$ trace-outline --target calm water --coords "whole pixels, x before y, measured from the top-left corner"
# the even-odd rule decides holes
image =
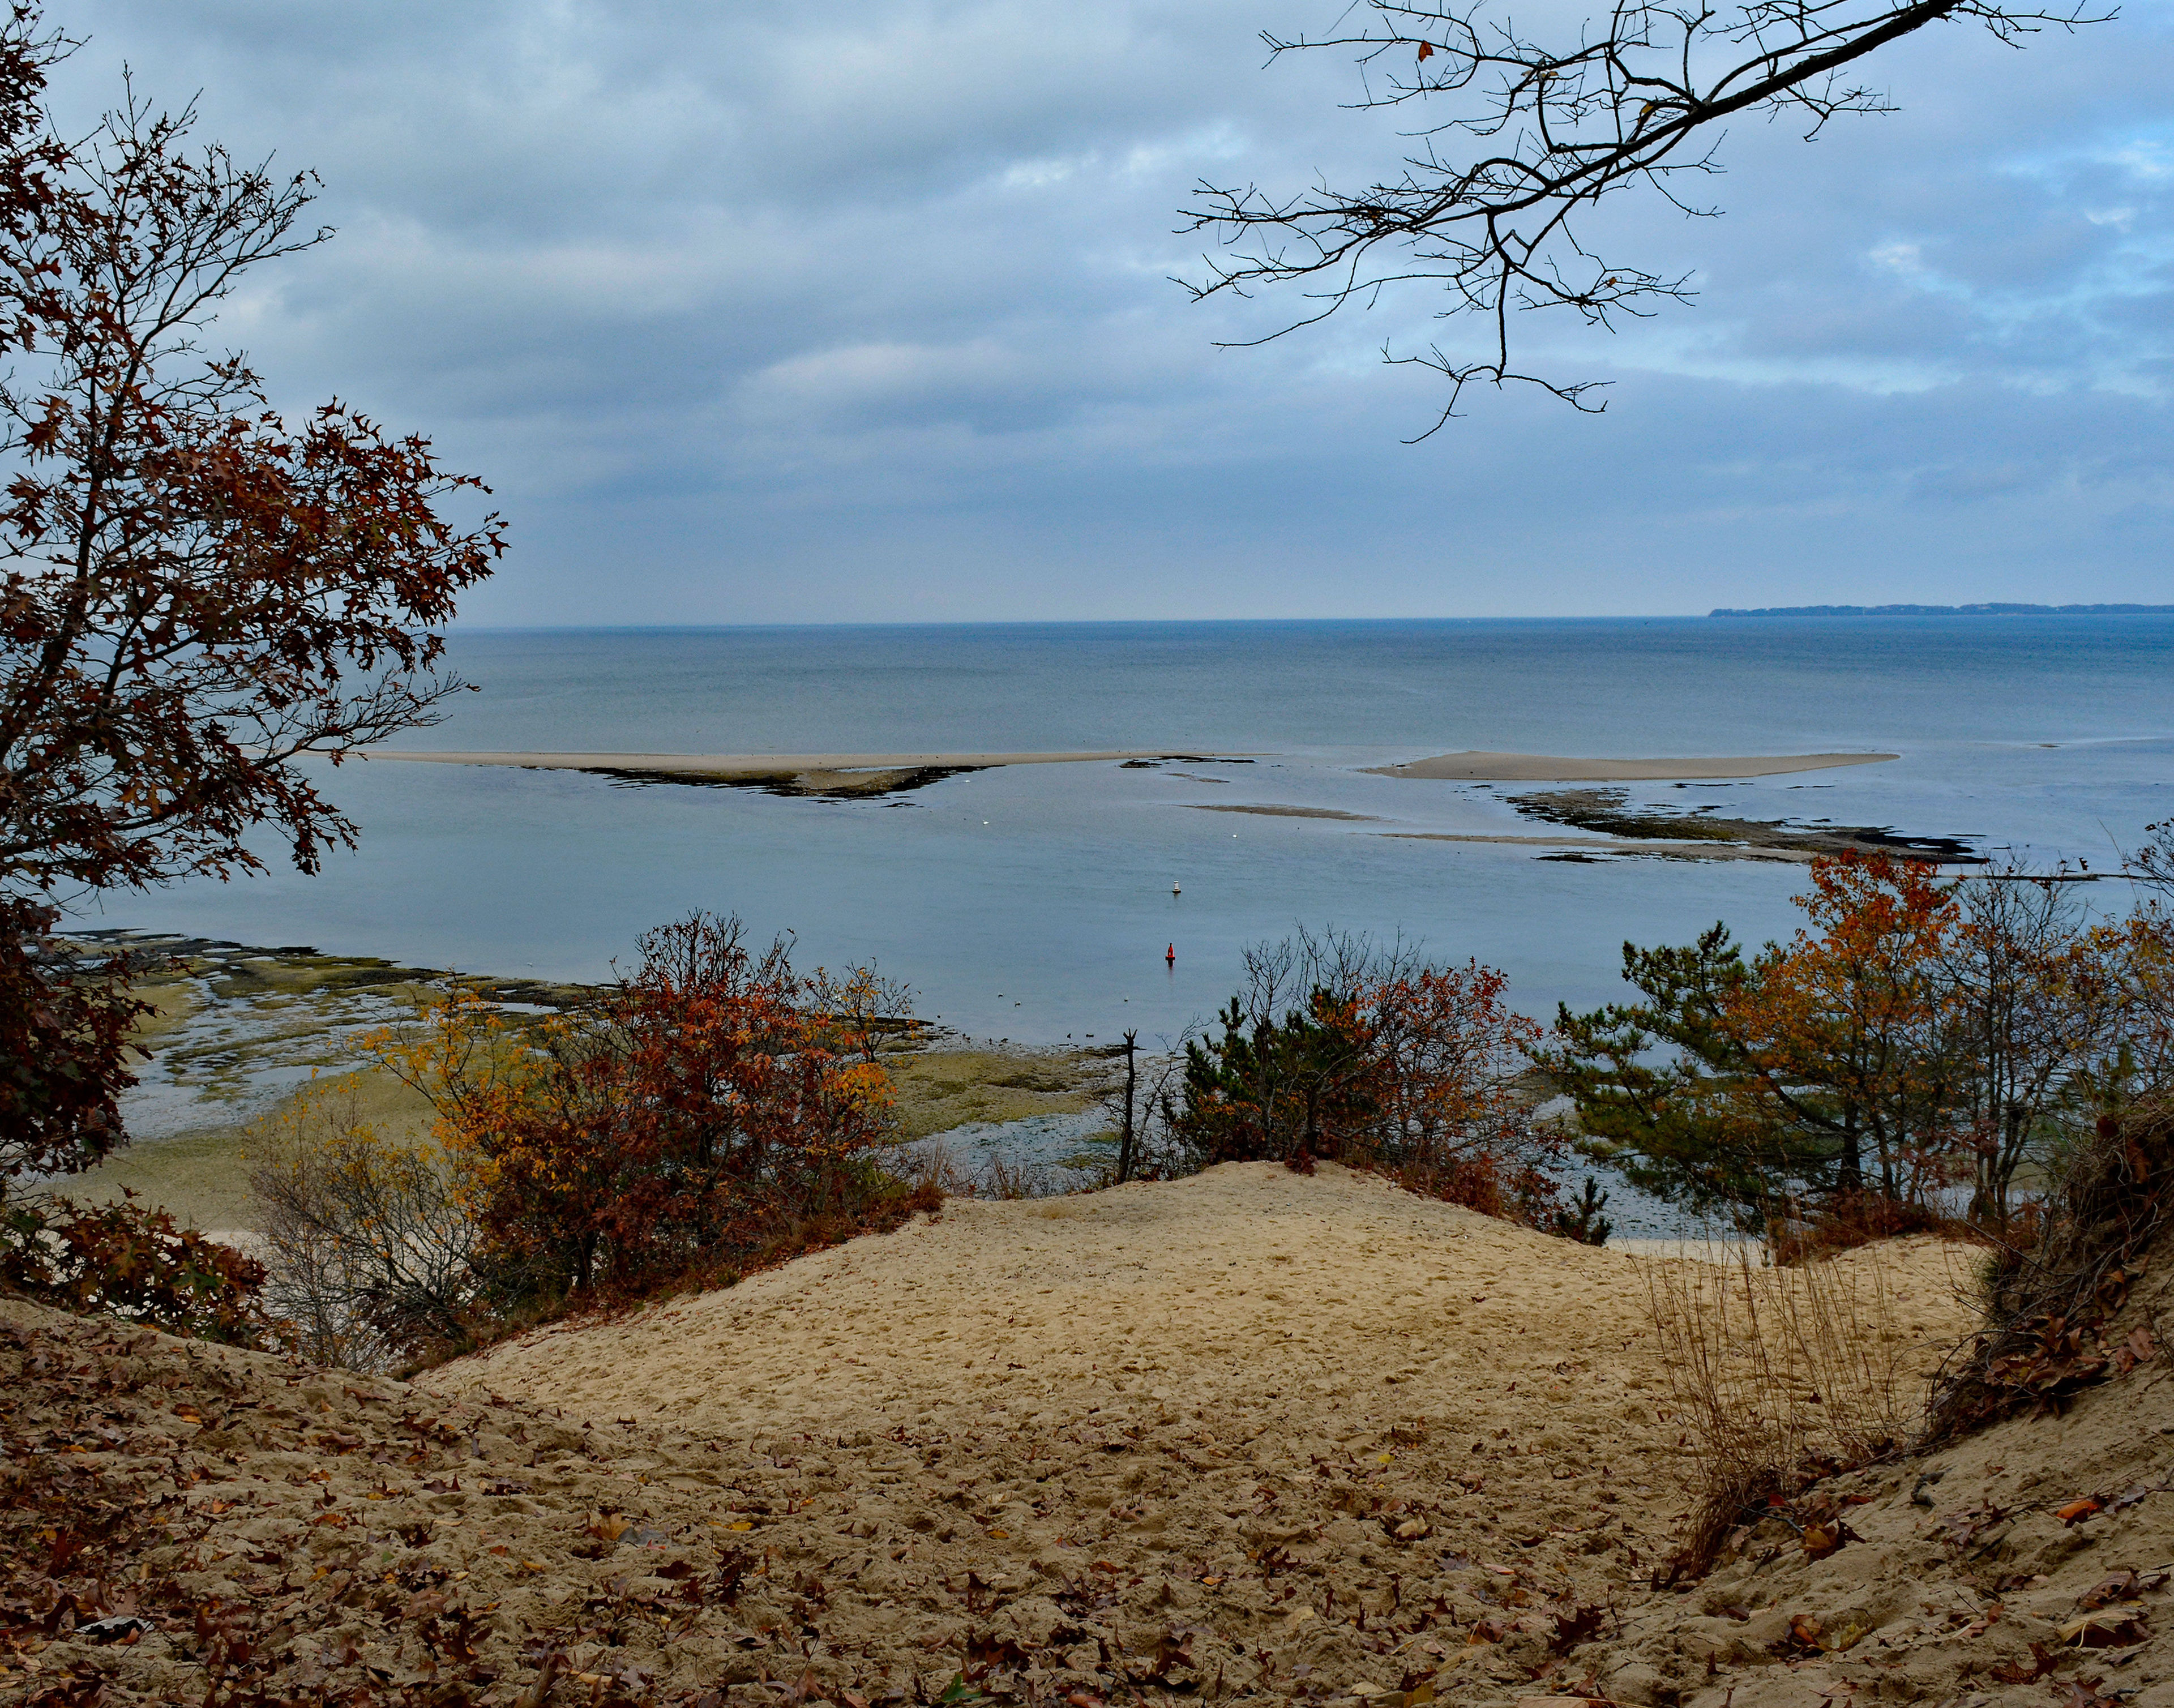
[[[1257,753],[1252,765],[1026,766],[955,777],[890,802],[792,801],[742,790],[616,786],[598,777],[477,768],[351,764],[328,776],[329,792],[363,826],[362,846],[311,879],[291,873],[109,899],[101,922],[502,972],[598,978],[645,927],[696,909],[736,910],[760,931],[795,930],[808,962],[875,959],[921,988],[922,1012],[972,1034],[1046,1041],[1138,1026],[1146,1040],[1207,1016],[1229,992],[1241,947],[1306,922],[1419,938],[1443,959],[1474,955],[1508,970],[1518,1005],[1536,1014],[1614,997],[1621,941],[1681,940],[1720,917],[1755,939],[1788,930],[1802,868],[1644,861],[1566,865],[1515,848],[1395,840],[1394,830],[1533,831],[1489,788],[1364,776],[1359,766],[1471,748],[1573,754],[1755,754],[1865,748],[1901,753],[1901,762],[1712,789],[1637,788],[1652,799],[1977,838],[2031,858],[2109,864],[2148,821],[2174,815],[2174,619],[2130,617],[1225,624],[463,632],[452,642],[456,667],[481,687],[415,748],[738,751],[1215,748]],[[1212,803],[1328,806],[1382,822],[1291,820],[1185,809]]]

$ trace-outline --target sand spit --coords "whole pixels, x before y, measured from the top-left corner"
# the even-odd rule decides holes
[[[1760,861],[1808,863],[1818,856],[1816,851],[1691,841],[1638,841],[1594,837],[1576,839],[1506,835],[1406,832],[1376,833],[1391,838],[1456,843],[1497,844],[1549,848],[1589,858],[1602,856],[1637,857],[1707,861]]]
[[[1635,1258],[1546,1239],[1328,1167],[1311,1179],[1250,1164],[1183,1181],[1066,1199],[948,1205],[938,1218],[615,1321],[552,1328],[404,1386],[0,1303],[0,1417],[15,1453],[7,1570],[22,1585],[51,1570],[36,1503],[73,1492],[122,1527],[137,1519],[169,1533],[71,1570],[129,1586],[151,1629],[108,1647],[52,1626],[6,1659],[0,1700],[22,1684],[103,1676],[111,1705],[203,1700],[215,1654],[200,1608],[224,1606],[257,1678],[305,1700],[415,1684],[415,1701],[896,1704],[932,1700],[963,1672],[996,1701],[1359,1700],[1384,1692],[1504,1705],[1589,1673],[1592,1646],[1556,1657],[1564,1617],[1603,1607],[1620,1700],[1698,1666],[1663,1646],[1697,1605],[1643,1588],[1680,1510],[1685,1465]],[[1954,1250],[1917,1241],[1839,1260],[1884,1265],[1901,1334],[1926,1366],[1964,1324],[1951,1285]]]
[[[1182,803],[1189,809],[1206,811],[1355,822],[1381,822],[1378,817],[1333,809],[1279,804]]]
[[[1795,755],[1638,759],[1571,758],[1493,752],[1468,751],[1369,770],[1370,774],[1425,780],[1539,782],[1667,781],[1759,777],[1894,760],[1900,755],[1885,753],[1835,753]]]
[[[581,771],[629,781],[755,787],[781,794],[850,797],[880,795],[916,788],[951,776],[1009,765],[1114,761],[1200,760],[1222,756],[1195,752],[1135,750],[1025,753],[722,754],[613,752],[414,752],[370,749],[365,757],[388,760]]]

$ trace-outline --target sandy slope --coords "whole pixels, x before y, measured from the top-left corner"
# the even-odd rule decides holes
[[[1795,1528],[1776,1518],[1738,1532],[1719,1568],[1703,1582],[1648,1598],[1626,1616],[1621,1639],[1578,1656],[1614,1700],[1703,1708],[1825,1708],[1853,1701],[1925,1701],[1982,1708],[2174,1708],[2174,1392],[2163,1351],[2128,1378],[2083,1392],[2056,1415],[2019,1416],[1934,1452],[1831,1481],[1815,1493],[1836,1507],[1847,1526],[1845,1544],[1825,1558],[1810,1557]],[[2131,1302],[2112,1337],[2168,1320],[2174,1289],[2164,1269]]]
[[[1230,1165],[1191,1181],[1058,1201],[950,1205],[938,1219],[619,1321],[544,1332],[409,1385],[330,1375],[17,1305],[0,1306],[3,1607],[32,1610],[0,1638],[0,1703],[103,1678],[111,1704],[200,1700],[223,1653],[275,1700],[554,1705],[678,1701],[736,1708],[823,1697],[846,1705],[930,1700],[962,1672],[999,1700],[1318,1699],[1399,1690],[1494,1703],[1592,1672],[1586,1653],[1552,1653],[1591,1607],[1629,1619],[1611,1665],[1651,1700],[1690,1664],[1643,1616],[1643,1580],[1668,1543],[1682,1469],[1633,1258],[1536,1236],[1329,1168],[1308,1179],[1265,1165]],[[1923,1245],[1844,1260],[1890,1264],[1906,1334],[1927,1359],[1961,1323],[1942,1248]],[[62,1559],[42,1503],[60,1500],[145,1526],[144,1537]],[[68,1629],[125,1603],[150,1624],[133,1645],[95,1646]],[[246,1636],[244,1663],[217,1633],[224,1619]]]
[[[754,1441],[843,1429],[1035,1430],[1201,1421],[1250,1439],[1271,1430],[1290,1446],[1373,1437],[1400,1428],[1468,1430],[1528,1425],[1647,1456],[1668,1438],[1644,1397],[1663,1380],[1648,1345],[1644,1272],[1630,1257],[1542,1237],[1329,1165],[1308,1178],[1270,1164],[1236,1164],[1189,1179],[1052,1200],[949,1203],[939,1218],[756,1277],[738,1288],[673,1301],[611,1324],[559,1326],[448,1367],[430,1380],[451,1391],[545,1400],[598,1419],[630,1415]],[[1886,1254],[1906,1276],[1906,1332],[1937,1342],[1960,1331],[1946,1248],[1919,1244]]]
[[[1636,1259],[1544,1238],[1329,1167],[1309,1180],[1268,1165],[1235,1165],[1189,1181],[1057,1201],[951,1205],[938,1219],[609,1325],[552,1330],[436,1374],[441,1390],[554,1403],[592,1420],[657,1424],[817,1467],[792,1493],[893,1546],[890,1591],[1000,1570],[1053,1583],[1097,1570],[1149,1586],[1137,1632],[1177,1605],[1217,1632],[1220,1666],[1268,1689],[1360,1683],[1391,1688],[1452,1657],[1482,1694],[1547,1654],[1541,1635],[1474,1647],[1464,1636],[1491,1608],[1622,1603],[1664,1548],[1681,1503],[1678,1442],[1646,1323],[1646,1285]],[[1933,1357],[1963,1326],[1948,1251],[1931,1245],[1890,1251],[1906,1332]],[[942,1630],[942,1614],[900,1596],[895,1630],[921,1645]],[[1364,1621],[1414,1597],[1440,1605],[1440,1620]]]

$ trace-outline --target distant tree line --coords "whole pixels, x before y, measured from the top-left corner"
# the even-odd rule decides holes
[[[1984,603],[1958,605],[1901,604],[1866,605],[1821,605],[1752,608],[1717,608],[1707,613],[1712,618],[1736,618],[1854,615],[2158,614],[2174,614],[2174,605],[2107,603],[2052,605],[2025,603]]]

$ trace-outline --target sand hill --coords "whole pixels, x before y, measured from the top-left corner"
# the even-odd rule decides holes
[[[1243,1165],[1189,1181],[1057,1201],[952,1204],[937,1219],[614,1322],[554,1328],[407,1384],[336,1376],[14,1305],[0,1348],[14,1469],[7,1538],[14,1647],[0,1700],[199,1701],[222,1667],[241,1701],[524,1702],[884,1703],[960,1692],[1084,1708],[1134,1697],[1506,1701],[1566,1690],[1615,1701],[1813,1705],[1870,1694],[2047,1702],[2049,1684],[2105,1674],[2155,1704],[2151,1571],[2172,1553],[2151,1372],[2087,1397],[2066,1421],[2008,1424],[1930,1465],[1894,1467],[1850,1485],[1852,1542],[1814,1562],[1780,1523],[1744,1536],[1716,1577],[1686,1594],[1645,1586],[1681,1510],[1685,1469],[1634,1258],[1535,1236],[1331,1168],[1311,1178]],[[1966,1327],[1950,1248],[1920,1244],[1841,1260],[1887,1265],[1897,1332],[1926,1363]],[[2108,1594],[2117,1619],[2063,1639],[2097,1576],[2133,1568]],[[114,1609],[145,1624],[102,1644],[68,1631]],[[99,1511],[101,1534],[61,1549],[64,1511]],[[2056,1511],[2101,1484],[2101,1511],[2064,1522]]]

